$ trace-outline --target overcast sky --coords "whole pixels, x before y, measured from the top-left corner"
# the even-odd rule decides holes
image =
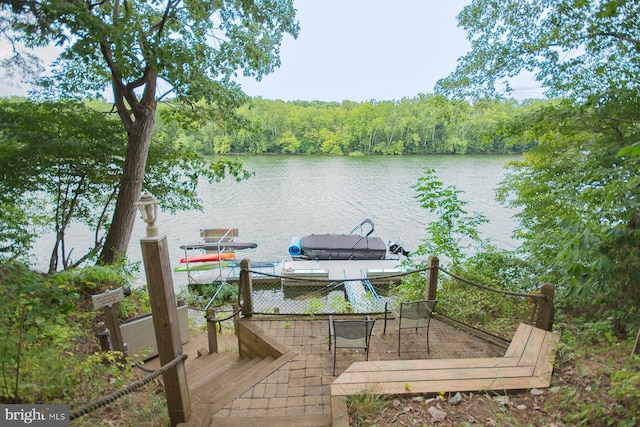
[[[300,22],[300,33],[297,39],[287,36],[281,48],[282,66],[259,83],[245,79],[240,80],[247,94],[270,99],[340,101],[347,99],[357,101],[399,99],[433,91],[436,82],[454,70],[458,57],[466,53],[469,48],[464,31],[457,27],[456,16],[467,2],[459,0],[398,0],[394,1],[368,0],[296,0],[295,4]]]
[[[261,81],[240,77],[239,81],[247,95],[260,96],[266,99],[340,101],[396,100],[432,92],[437,81],[455,70],[457,59],[468,51],[469,47],[465,32],[457,26],[456,17],[469,0],[295,0],[301,32],[296,40],[286,35],[281,48],[281,66]],[[539,91],[532,89],[533,83],[528,78],[514,84],[515,92],[513,96],[518,99],[539,96]],[[0,95],[22,94],[20,90],[0,81]]]

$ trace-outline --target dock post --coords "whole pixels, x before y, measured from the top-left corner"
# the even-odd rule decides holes
[[[241,268],[239,280],[240,280],[240,288],[242,296],[242,311],[243,317],[251,317],[253,313],[252,292],[252,285],[250,273],[250,259],[242,259],[240,265]]]
[[[235,314],[233,317],[234,334],[237,336],[238,336],[238,328],[239,312],[240,306],[237,304],[233,304],[232,307],[233,307],[233,311]]]
[[[428,264],[427,281],[426,296],[425,294],[427,300],[433,300],[437,299],[437,287],[439,267],[439,261],[438,257],[434,256],[430,256],[428,259]]]
[[[112,345],[110,339],[110,332],[105,323],[100,321],[97,325],[97,331],[95,335],[99,340],[102,352],[107,352],[112,350]]]
[[[217,334],[215,318],[216,313],[214,309],[210,308],[206,309],[206,314],[207,330],[208,340],[209,354],[218,353]]]
[[[161,366],[167,365],[182,354],[182,347],[175,294],[170,263],[167,236],[159,234],[155,221],[158,208],[158,202],[150,196],[144,195],[138,204],[143,214],[143,218],[147,225],[147,234],[145,238],[140,239],[143,261],[148,289],[159,358]],[[188,420],[191,415],[191,405],[185,366],[183,362],[163,373],[164,385],[170,424],[173,427]]]
[[[539,302],[535,326],[548,332],[552,330],[554,318],[555,310],[553,301],[554,297],[555,286],[549,283],[542,284],[540,294],[546,297]]]

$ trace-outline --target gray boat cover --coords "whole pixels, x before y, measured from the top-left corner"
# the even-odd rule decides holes
[[[304,236],[301,240],[301,257],[309,259],[328,260],[346,260],[350,259],[359,260],[374,260],[385,259],[387,250],[385,243],[378,237],[366,237],[350,234],[326,234],[316,235],[315,234]]]

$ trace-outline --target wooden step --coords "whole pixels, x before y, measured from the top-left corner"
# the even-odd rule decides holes
[[[196,367],[191,371],[187,368],[187,376],[189,383],[189,388],[191,393],[196,393],[203,387],[217,386],[222,381],[229,375],[233,377],[236,372],[240,371],[260,362],[260,359],[241,359],[236,352],[222,357],[218,357],[211,360],[203,361],[202,365]]]
[[[199,385],[190,390],[193,399],[194,396],[201,401],[209,404],[217,399],[220,395],[224,395],[228,389],[234,389],[243,384],[246,378],[254,378],[254,368],[264,362],[265,359],[255,358],[253,359],[240,359],[232,368],[227,370],[221,375],[208,377],[206,381],[201,381]]]
[[[331,416],[327,414],[318,414],[316,415],[277,416],[239,417],[217,417],[212,422],[211,426],[220,427],[327,427],[331,426]]]
[[[226,422],[227,418],[212,418],[214,414],[260,382],[269,375],[277,370],[290,360],[297,355],[290,350],[277,359],[270,357],[265,358],[243,359],[217,377],[202,379],[197,386],[190,390],[192,412],[189,422],[180,424],[180,427],[201,427],[218,426],[222,422]],[[326,415],[323,419],[316,416],[306,417],[308,424],[298,424],[294,419],[301,417],[291,417],[292,424],[283,424],[283,426],[289,425],[312,426],[330,426],[330,416]],[[240,424],[230,424],[233,425],[245,425],[254,426],[253,418],[239,418],[232,421]],[[281,424],[266,422],[260,425],[278,426]],[[278,418],[287,419],[290,417],[275,417]]]
[[[268,374],[264,375],[265,367],[269,366],[275,359],[269,357],[264,359],[257,358],[253,359],[244,359],[242,363],[237,364],[235,368],[227,371],[222,375],[216,378],[209,378],[205,381],[202,381],[200,386],[190,391],[192,407],[192,418],[202,420],[203,425],[208,425],[213,414],[214,414],[265,378]],[[269,369],[269,374],[273,371]]]
[[[256,372],[256,366],[259,370],[262,363],[266,363],[260,358],[253,359],[239,359],[230,366],[222,373],[216,377],[207,376],[207,378],[199,381],[197,387],[190,388],[190,394],[192,413],[188,423],[184,423],[184,427],[199,427],[208,426],[211,421],[212,415],[228,404],[254,385],[248,385],[249,381]],[[255,384],[263,379],[261,378],[256,381],[254,377]]]
[[[238,353],[225,353],[223,354],[212,354],[195,359],[191,363],[186,365],[186,370],[189,386],[190,389],[194,389],[201,383],[204,378],[217,376],[222,374],[226,371],[235,368],[233,367],[242,361],[239,357]]]

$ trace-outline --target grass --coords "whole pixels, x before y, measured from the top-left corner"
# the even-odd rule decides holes
[[[375,394],[370,390],[355,395],[349,396],[347,400],[347,406],[350,416],[350,425],[355,427],[362,426],[371,426],[371,420],[375,418],[383,409],[389,405],[390,397],[385,395]]]

